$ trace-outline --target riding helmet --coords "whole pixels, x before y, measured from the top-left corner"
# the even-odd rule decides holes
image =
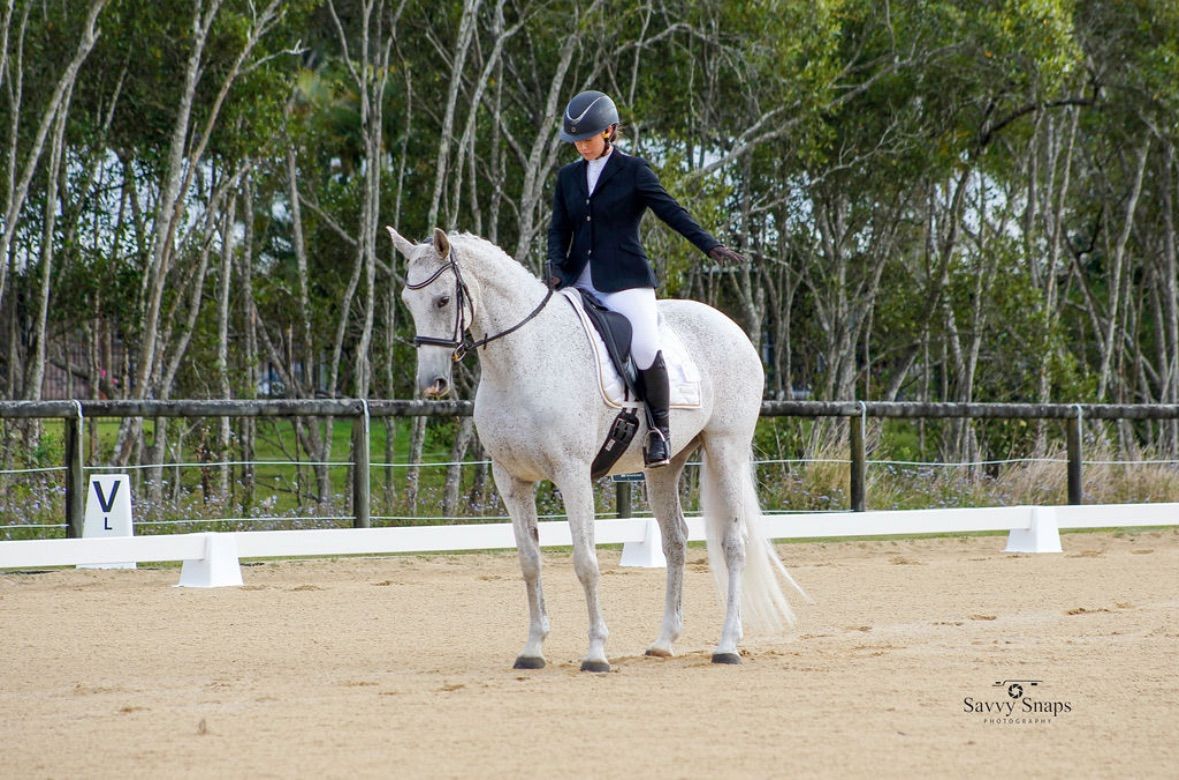
[[[620,121],[618,111],[613,100],[602,92],[591,90],[579,93],[569,102],[564,113],[560,139],[567,142],[584,140],[602,132]]]

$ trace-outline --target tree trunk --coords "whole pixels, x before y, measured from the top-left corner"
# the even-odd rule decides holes
[[[1168,142],[1165,147],[1165,162],[1161,179],[1163,223],[1163,251],[1161,257],[1161,273],[1162,287],[1160,291],[1165,318],[1163,331],[1160,335],[1167,360],[1158,367],[1163,378],[1160,400],[1174,404],[1179,403],[1179,289],[1179,264],[1176,247],[1175,196],[1179,176],[1175,175],[1178,162],[1174,144]],[[1163,423],[1164,430],[1168,430],[1165,440],[1164,452],[1172,457],[1179,456],[1179,419]]]
[[[1097,396],[1099,400],[1105,401],[1113,378],[1111,372],[1116,352],[1121,352],[1119,327],[1128,242],[1133,228],[1135,216],[1145,174],[1150,141],[1148,136],[1137,151],[1136,169],[1124,210],[1124,222],[1116,243],[1111,249],[1113,263],[1109,280],[1110,299],[1107,309],[1108,315],[1101,343],[1102,349],[1098,380]]]
[[[286,160],[287,187],[290,213],[293,250],[295,255],[299,289],[299,320],[303,373],[302,377],[289,362],[285,361],[288,391],[298,397],[311,398],[315,396],[319,355],[314,333],[311,314],[309,266],[304,235],[300,192],[299,194],[296,150],[293,145],[287,147]],[[328,458],[318,421],[302,427],[306,434],[308,456],[318,464],[313,467],[317,477],[318,495],[322,497],[327,495],[329,480],[328,468],[325,464]],[[330,440],[330,426],[327,435]]]
[[[447,469],[442,510],[444,515],[450,517],[458,514],[458,504],[462,480],[463,461],[466,457],[468,449],[474,437],[474,423],[472,417],[462,417],[459,422],[458,429],[451,451],[451,464]]]
[[[57,115],[67,113],[71,95],[80,69],[92,50],[98,38],[97,19],[108,0],[94,0],[89,7],[82,33],[72,58],[63,71],[45,106],[31,146],[22,163],[18,163],[21,112],[23,56],[13,63],[8,61],[8,36],[13,8],[6,9],[4,20],[4,55],[7,67],[13,69],[17,75],[17,82],[8,93],[11,98],[9,108],[9,143],[3,220],[4,230],[0,231],[0,258],[9,258],[19,218],[28,194],[28,189],[37,169],[51,125]],[[23,51],[23,42],[27,31],[28,13],[31,6],[25,7],[18,33],[18,51]],[[9,264],[0,261],[0,309],[4,301]]]
[[[578,9],[574,11],[573,30],[565,38],[544,99],[544,108],[540,115],[540,130],[536,135],[526,160],[522,159],[523,175],[521,194],[518,199],[519,233],[513,256],[522,262],[531,255],[529,251],[539,229],[537,217],[547,182],[560,147],[555,142],[557,120],[563,108],[561,101],[565,88],[564,81],[572,62],[573,56],[581,41],[580,29],[583,17],[593,17],[602,5],[602,0],[596,0],[583,12]]]
[[[449,162],[459,91],[463,83],[462,76],[476,27],[477,12],[483,0],[462,0],[462,11],[450,66],[450,77],[448,81],[448,91],[435,162],[435,178],[427,220],[427,229],[438,226],[439,213],[446,190],[447,178],[450,173]],[[453,229],[457,214],[449,213],[446,220],[446,229]],[[470,116],[475,116],[478,105],[473,100],[470,104]],[[456,175],[461,181],[461,160]]]
[[[1079,107],[1071,111],[1068,133],[1063,154],[1063,163],[1058,162],[1061,155],[1056,133],[1050,133],[1048,143],[1050,182],[1045,198],[1044,208],[1039,210],[1045,222],[1045,231],[1048,237],[1048,262],[1043,281],[1043,297],[1045,353],[1055,349],[1054,337],[1060,320],[1057,278],[1061,255],[1066,240],[1064,219],[1071,179],[1073,154],[1080,114]],[[1049,370],[1052,362],[1046,353],[1038,367],[1038,402],[1047,404],[1051,399],[1051,376]],[[1037,420],[1034,451],[1041,454],[1047,451],[1047,421]],[[1060,169],[1060,183],[1054,187],[1058,165]],[[1054,121],[1049,117],[1048,128],[1054,128]],[[1033,148],[1033,159],[1038,159],[1038,154]],[[1035,263],[1030,256],[1029,262]]]
[[[419,490],[421,469],[420,465],[423,452],[428,418],[423,416],[412,418],[411,438],[406,481],[406,511],[412,515],[417,513],[419,500]]]
[[[40,271],[33,350],[30,377],[26,385],[26,399],[41,400],[47,352],[49,306],[56,239],[55,231],[59,202],[59,176],[65,154],[65,133],[73,86],[72,81],[63,94],[56,118],[46,179],[44,222],[41,244]]]
[[[246,173],[242,195],[244,228],[239,275],[241,285],[242,317],[244,336],[244,353],[241,374],[243,379],[242,398],[255,399],[258,385],[258,363],[259,357],[256,319],[253,315],[253,284],[254,204],[255,192],[253,171]],[[240,502],[244,515],[248,516],[254,503],[255,479],[254,459],[256,435],[256,419],[251,417],[240,419],[241,483],[241,497]]]
[[[218,332],[216,365],[221,399],[228,400],[234,396],[229,377],[229,328],[231,305],[231,288],[233,281],[234,238],[236,227],[236,197],[231,195],[221,222],[221,263],[219,276],[220,286],[218,292]],[[229,506],[231,477],[230,468],[226,463],[229,459],[231,439],[231,418],[221,417],[219,421],[217,446],[218,460],[223,464],[218,469],[218,495],[225,506]]]
[[[224,0],[194,0],[189,55],[184,68],[183,81],[156,204],[145,278],[145,305],[133,398],[143,399],[154,393],[159,397],[167,397],[180,360],[191,336],[191,325],[199,309],[199,288],[203,287],[204,267],[197,273],[187,321],[183,325],[179,344],[174,347],[160,333],[172,324],[160,322],[165,290],[175,283],[169,275],[181,227],[187,223],[188,193],[194,179],[202,169],[202,161],[230,89],[240,76],[259,42],[278,22],[281,0],[273,0],[262,10],[251,8],[252,14],[243,45],[225,72],[211,103],[204,111],[205,122],[198,132],[193,133],[192,118],[197,89],[207,64],[204,56],[211,29]],[[166,368],[160,358],[167,351],[172,357]],[[131,420],[133,429],[141,423],[137,420]],[[208,250],[201,250],[203,264]],[[156,447],[157,456],[162,454],[162,447]]]

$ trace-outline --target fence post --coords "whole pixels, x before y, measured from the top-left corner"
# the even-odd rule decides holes
[[[1077,416],[1066,420],[1067,466],[1067,481],[1068,503],[1072,505],[1083,505],[1082,464],[1082,427],[1083,419],[1081,406],[1076,403]]]
[[[615,483],[616,489],[616,499],[617,517],[621,519],[630,518],[632,515],[632,488],[629,481],[619,481]]]
[[[81,538],[83,529],[85,488],[84,471],[84,428],[80,402],[76,402],[78,415],[65,418],[65,466],[66,470],[65,495],[66,538]]]
[[[851,509],[855,512],[864,512],[866,508],[866,459],[864,429],[866,414],[866,406],[863,401],[859,402],[860,413],[850,418],[850,445],[851,453],[850,476],[850,487]]]
[[[353,482],[353,528],[367,528],[371,526],[370,511],[370,435],[369,426],[370,418],[367,400],[361,399],[362,413],[353,419],[352,438]]]

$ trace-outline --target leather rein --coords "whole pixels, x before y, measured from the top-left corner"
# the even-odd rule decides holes
[[[415,291],[425,288],[437,280],[448,270],[452,270],[455,277],[455,293],[454,298],[456,314],[453,334],[450,339],[427,336],[414,336],[413,342],[415,349],[424,346],[438,346],[452,349],[451,360],[456,363],[461,362],[468,352],[487,345],[518,330],[538,315],[545,307],[553,295],[553,287],[549,287],[543,300],[522,320],[513,326],[493,335],[473,341],[467,331],[469,324],[464,317],[468,304],[471,310],[471,320],[475,317],[474,303],[457,261],[455,248],[452,243],[444,264],[424,281],[413,285],[406,281],[406,288]]]

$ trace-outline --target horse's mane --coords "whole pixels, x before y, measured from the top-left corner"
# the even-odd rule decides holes
[[[460,263],[476,272],[483,269],[494,271],[498,278],[503,280],[504,275],[510,275],[510,283],[518,285],[530,283],[537,284],[541,283],[528,268],[512,257],[496,244],[478,235],[465,232],[448,235],[449,240],[458,246],[460,253]]]

